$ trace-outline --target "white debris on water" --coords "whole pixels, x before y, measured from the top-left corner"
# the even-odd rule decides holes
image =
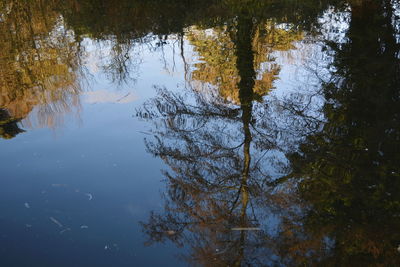
[[[87,229],[90,228],[86,225],[83,225],[79,228],[83,229]]]
[[[256,227],[234,227],[236,228],[231,228],[231,230],[236,231],[257,231],[261,230],[260,228]]]
[[[118,244],[114,243],[111,245],[105,245],[104,250],[109,250],[114,251],[119,250],[119,248]]]
[[[53,217],[48,218],[54,223],[56,224],[61,228],[64,226],[57,220]]]
[[[67,187],[67,184],[53,184],[50,186],[55,187]]]
[[[62,234],[67,231],[68,231],[72,230],[69,228],[67,228],[62,230],[58,233]]]
[[[25,208],[29,209],[30,207],[29,203],[25,202],[24,204]]]
[[[92,194],[88,193],[85,193],[86,197],[87,195],[89,199],[88,198],[89,201],[92,200],[93,197]]]

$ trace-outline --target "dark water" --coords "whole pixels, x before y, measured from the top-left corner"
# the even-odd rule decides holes
[[[0,0],[0,266],[400,266],[400,5],[398,1],[381,0],[327,1],[263,1],[217,0],[209,1],[157,0],[85,1],[63,0]]]

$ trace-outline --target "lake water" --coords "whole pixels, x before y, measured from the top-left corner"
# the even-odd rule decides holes
[[[190,1],[124,0],[116,1],[0,0],[0,266],[398,266],[400,262],[400,26],[400,3],[396,1],[252,1],[229,0]]]

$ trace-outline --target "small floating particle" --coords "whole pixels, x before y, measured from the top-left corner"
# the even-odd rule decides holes
[[[33,226],[31,224],[27,224],[25,225],[27,228],[31,228]]]
[[[53,187],[65,187],[68,185],[64,184],[52,184]]]
[[[223,254],[227,251],[225,250],[221,250],[217,248],[215,251],[214,255],[218,255]]]
[[[56,224],[61,228],[64,226],[57,220],[53,217],[50,217],[49,219]]]
[[[68,231],[72,230],[70,228],[66,228],[66,229],[60,231],[59,233],[62,234],[67,231]]]
[[[84,229],[90,228],[86,225],[83,225],[79,228]]]
[[[92,194],[88,193],[85,193],[86,197],[87,195],[89,199],[89,201],[92,200],[93,197]]]
[[[231,230],[236,231],[256,231],[261,230],[260,228],[256,227],[234,227],[236,228],[231,228]]]
[[[176,233],[176,232],[172,230],[169,230],[165,232],[169,235],[175,235]]]
[[[29,203],[25,202],[24,205],[28,210],[30,207]]]
[[[104,250],[108,250],[109,249],[108,245],[105,245]]]

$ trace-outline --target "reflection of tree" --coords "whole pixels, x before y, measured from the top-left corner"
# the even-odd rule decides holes
[[[332,81],[323,85],[323,91],[328,103],[323,107],[327,122],[320,133],[309,136],[298,152],[289,156],[293,166],[292,177],[301,178],[298,187],[300,196],[310,207],[301,220],[302,224],[295,239],[283,238],[278,242],[286,245],[284,252],[291,249],[299,252],[299,261],[310,262],[309,256],[311,251],[318,254],[325,251],[325,258],[320,258],[320,266],[399,266],[400,258],[397,250],[400,240],[400,235],[394,230],[400,228],[400,164],[400,102],[400,73],[399,46],[395,38],[395,31],[393,27],[390,0],[379,3],[366,2],[352,4],[352,15],[349,30],[347,34],[349,41],[339,46],[331,45],[335,52],[334,73]],[[296,229],[297,222],[288,222],[286,228]]]
[[[40,125],[53,125],[56,115],[70,109],[70,107],[77,104],[80,89],[77,82],[76,71],[78,67],[77,62],[77,45],[74,41],[73,33],[67,29],[61,16],[52,10],[55,4],[51,1],[38,1],[29,2],[19,1],[3,2],[1,13],[3,18],[0,27],[1,36],[0,43],[0,96],[0,107],[7,110],[14,119],[18,120],[24,118],[30,113],[35,106],[39,107],[38,112]]]
[[[206,30],[194,29],[189,30],[187,37],[200,57],[201,62],[195,64],[195,69],[192,74],[192,80],[212,85],[217,87],[221,96],[236,104],[239,103],[237,86],[239,78],[236,67],[236,56],[234,52],[234,44],[232,38],[234,38],[233,28],[226,26]],[[276,78],[279,71],[278,65],[274,63],[271,54],[272,51],[281,50],[288,50],[294,48],[293,42],[302,39],[302,34],[290,29],[284,29],[280,28],[272,21],[267,21],[266,23],[256,27],[252,43],[252,49],[255,55],[254,60],[254,68],[258,75],[255,80],[255,85],[253,90],[256,98],[261,101],[263,95],[267,94],[272,87],[273,82]]]
[[[320,131],[305,129],[306,133],[314,132],[306,138],[297,153],[288,154],[292,167],[291,174],[282,179],[274,180],[266,174],[267,159],[262,154],[275,149],[276,132],[271,129],[272,122],[257,114],[264,114],[254,95],[256,67],[253,51],[256,26],[244,17],[238,16],[233,39],[228,33],[229,28],[221,28],[213,34],[222,35],[214,41],[232,38],[228,45],[236,51],[221,51],[235,60],[233,65],[229,60],[223,62],[231,75],[240,77],[235,83],[226,78],[227,86],[237,86],[237,106],[226,103],[224,94],[219,92],[209,97],[196,90],[191,101],[161,89],[160,96],[142,110],[138,115],[156,122],[155,140],[147,143],[149,151],[164,160],[172,170],[166,173],[168,188],[164,215],[154,213],[143,227],[152,242],[170,240],[178,244],[191,246],[190,261],[204,265],[220,266],[243,265],[277,265],[366,266],[397,266],[400,261],[397,249],[400,237],[396,232],[400,225],[399,164],[399,108],[400,68],[398,56],[399,50],[392,23],[391,6],[387,4],[385,10],[377,3],[368,5],[352,4],[352,18],[347,36],[350,41],[337,47],[333,43],[328,46],[334,50],[333,78],[331,82],[322,84],[322,92],[326,100],[323,110],[326,122]],[[206,70],[207,64],[211,66],[201,80],[220,87],[218,76],[225,73],[217,68],[220,54],[215,58],[205,59],[208,47],[215,50],[213,37],[195,31],[198,50],[204,61],[197,65],[197,70]],[[271,223],[273,207],[285,207],[278,222],[277,233],[271,234],[262,223]],[[262,231],[232,231],[232,227],[262,227]],[[295,115],[313,125],[313,118],[298,111]],[[269,185],[277,185],[270,191]]]
[[[78,104],[77,95],[80,91],[78,83],[80,57],[81,55],[80,42],[86,37],[99,41],[110,40],[111,51],[102,68],[113,82],[130,81],[129,78],[136,78],[132,74],[141,61],[140,57],[132,52],[136,43],[147,43],[152,41],[154,36],[166,36],[177,33],[183,41],[184,30],[193,25],[202,29],[213,27],[224,21],[232,21],[241,5],[241,1],[225,1],[215,0],[201,1],[169,0],[165,1],[155,0],[144,1],[138,0],[120,0],[117,5],[114,1],[92,0],[79,1],[71,0],[62,1],[56,0],[34,0],[30,1],[16,0],[9,1],[1,0],[0,8],[0,107],[7,110],[11,117],[17,120],[24,118],[36,107],[38,111],[39,125],[54,125],[61,116],[55,116]],[[279,23],[287,21],[287,7],[283,7],[279,1],[248,1],[247,5],[258,12],[254,19],[264,18],[266,13],[281,12]],[[269,26],[273,19],[259,26],[253,38],[255,43],[253,48],[256,52],[254,65],[270,60],[259,58],[267,54],[263,52],[266,47],[255,47],[260,43],[258,39],[267,36],[276,43],[272,36],[281,36],[280,29],[273,29]],[[262,96],[269,90],[277,70],[273,64],[266,69],[257,65],[256,69],[262,75],[256,79],[255,94]],[[229,97],[238,103],[238,96],[234,86],[235,80],[231,87],[221,91],[224,97]],[[308,18],[319,9],[319,7],[305,9]],[[302,8],[308,5],[291,1],[291,8]],[[230,62],[234,63],[234,57],[230,57]],[[223,83],[217,85],[223,90]],[[206,77],[200,77],[204,82]],[[277,32],[272,35],[268,32]]]
[[[107,40],[111,37],[115,38],[120,43],[124,43],[128,40],[146,39],[149,32],[159,36],[183,32],[183,28],[196,24],[211,23],[215,20],[217,15],[221,16],[225,12],[221,5],[221,1],[217,0],[197,1],[175,0],[151,0],[147,1],[135,0],[119,0],[118,4],[113,1],[95,0],[77,1],[69,0],[63,3],[63,13],[70,25],[75,29],[77,35],[88,35],[95,39],[103,39]]]
[[[267,131],[267,124],[259,120],[254,114],[262,114],[262,105],[254,104],[254,100],[260,100],[261,95],[254,91],[256,87],[256,72],[254,47],[255,39],[259,34],[259,29],[248,15],[242,14],[237,19],[230,32],[223,33],[226,38],[215,39],[215,42],[228,42],[219,44],[223,48],[226,44],[232,49],[229,60],[235,61],[228,63],[236,83],[230,82],[232,94],[236,95],[236,106],[226,102],[224,93],[211,95],[195,90],[191,92],[193,99],[187,99],[166,90],[159,90],[159,97],[146,105],[138,114],[142,118],[154,121],[157,128],[154,141],[147,142],[148,150],[153,154],[160,157],[168,164],[172,171],[165,173],[169,189],[166,201],[165,214],[161,215],[153,213],[148,223],[142,224],[152,243],[168,239],[178,244],[191,246],[192,254],[187,260],[205,265],[220,266],[239,266],[249,264],[265,264],[277,260],[272,257],[273,253],[264,245],[267,240],[266,230],[258,219],[268,219],[268,209],[264,199],[267,194],[268,185],[272,178],[268,175],[265,153],[269,152],[278,161],[277,152],[272,140],[277,137]],[[210,62],[212,68],[216,68],[213,59],[213,53],[217,53],[216,57],[221,57],[211,45],[210,52],[206,52],[206,45],[199,43],[200,55],[211,55],[203,66]],[[221,73],[213,74],[216,80]],[[257,54],[257,59],[262,58],[261,54]],[[284,199],[284,191],[280,195]]]
[[[94,0],[88,0],[82,1],[68,0],[61,3],[59,9],[69,26],[74,29],[75,33],[78,38],[86,36],[96,40],[111,40],[112,49],[109,62],[105,67],[110,78],[119,82],[128,80],[132,77],[127,69],[140,61],[140,57],[131,54],[131,50],[135,43],[147,43],[152,41],[156,35],[159,39],[159,49],[165,44],[165,37],[175,34],[181,37],[192,26],[202,29],[215,27],[221,34],[222,38],[227,30],[220,26],[228,21],[232,21],[237,15],[237,11],[246,5],[255,20],[260,19],[264,21],[272,14],[280,20],[269,20],[259,26],[254,37],[255,45],[263,43],[262,47],[253,47],[260,53],[255,55],[255,64],[268,61],[263,59],[258,59],[258,56],[268,56],[268,53],[261,53],[261,51],[268,50],[267,45],[273,43],[274,48],[287,50],[291,43],[287,38],[300,38],[301,27],[310,26],[310,20],[314,21],[317,15],[332,0],[320,1],[319,5],[313,4],[313,0],[303,1],[283,1],[279,0],[265,1],[251,0],[246,2],[235,0],[210,0],[198,1],[176,0],[119,0],[117,5],[114,1]],[[261,70],[265,75],[257,78],[256,87],[256,93],[263,95],[269,90],[274,76],[274,66],[270,66],[269,71]],[[275,24],[287,23],[291,21],[297,21],[296,30],[290,31],[274,28]],[[227,62],[234,63],[234,59],[231,57]],[[264,38],[264,42],[258,42],[258,38]],[[221,54],[217,53],[213,56],[224,55],[225,51]],[[281,42],[281,48],[276,44]],[[210,65],[213,70],[216,66]],[[234,89],[229,91],[234,94]],[[235,95],[235,101],[239,100]],[[230,35],[225,37],[231,39]],[[223,84],[219,83],[220,88]],[[225,42],[227,46],[229,42]]]

